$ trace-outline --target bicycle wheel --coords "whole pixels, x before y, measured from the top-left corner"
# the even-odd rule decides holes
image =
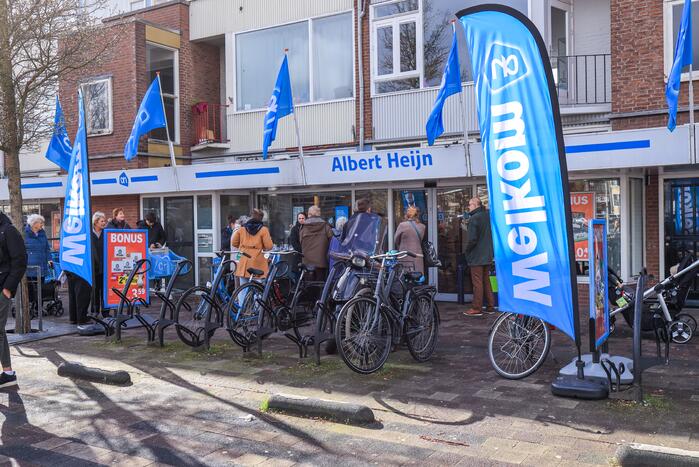
[[[196,347],[202,344],[203,340],[203,333],[207,312],[211,305],[202,296],[211,292],[208,287],[200,286],[195,286],[185,291],[179,299],[176,305],[174,318],[176,331],[180,339],[189,346]],[[209,335],[214,335],[212,330]]]
[[[335,338],[340,356],[350,369],[361,374],[370,374],[380,369],[388,358],[391,348],[392,337],[391,324],[387,316],[382,310],[378,310],[374,299],[366,297],[356,297],[346,303],[342,308],[337,318],[335,326]]]
[[[512,313],[506,313],[497,318],[491,329],[488,339],[488,352],[491,363],[496,372],[507,379],[520,379],[530,375],[538,369],[546,359],[551,343],[549,327],[545,322],[538,318]]]
[[[235,289],[232,294],[225,311],[227,329],[234,342],[244,348],[248,346],[256,332],[258,323],[258,310],[259,306],[255,302],[262,296],[263,290],[263,286],[256,282],[249,282]]]
[[[404,331],[408,349],[412,357],[419,362],[425,362],[431,357],[435,349],[438,335],[438,326],[439,320],[436,305],[430,296],[426,295],[419,296],[410,304],[404,325]]]

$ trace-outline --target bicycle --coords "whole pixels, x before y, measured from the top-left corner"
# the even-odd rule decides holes
[[[408,272],[400,274],[402,267],[398,261],[406,256],[415,257],[412,253],[404,251],[394,252],[372,256],[371,260],[381,260],[378,276],[373,296],[360,295],[349,300],[340,310],[335,327],[335,338],[338,345],[338,352],[349,368],[360,374],[368,374],[378,371],[386,362],[393,345],[397,345],[404,340],[412,357],[419,362],[427,361],[432,355],[436,347],[439,323],[439,313],[434,298],[437,290],[432,286],[420,284],[424,277],[418,272]],[[398,275],[401,290],[399,294],[394,293],[393,286]]]

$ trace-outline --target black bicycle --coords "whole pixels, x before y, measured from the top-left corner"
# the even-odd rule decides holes
[[[338,347],[338,352],[349,368],[360,374],[368,374],[378,371],[386,362],[393,346],[399,345],[403,339],[412,357],[419,362],[427,361],[432,355],[436,347],[439,323],[439,313],[434,297],[437,291],[433,286],[423,285],[424,277],[420,272],[404,271],[399,260],[407,256],[415,257],[413,253],[392,251],[385,254],[371,256],[372,260],[381,261],[373,296],[359,295],[347,302],[340,311],[335,326],[335,337]]]

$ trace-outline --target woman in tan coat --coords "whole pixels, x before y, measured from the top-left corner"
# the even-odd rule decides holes
[[[419,212],[417,208],[410,206],[406,212],[406,220],[400,223],[397,228],[394,237],[394,244],[396,249],[400,251],[408,251],[414,253],[416,258],[406,257],[400,261],[409,270],[418,271],[424,274],[424,263],[421,242],[425,238],[426,230],[426,226],[419,221]]]
[[[258,209],[254,209],[248,221],[234,233],[231,241],[231,245],[242,253],[246,253],[249,257],[241,254],[238,263],[235,273],[236,276],[241,278],[241,285],[247,282],[250,275],[247,271],[248,267],[262,270],[264,273],[262,277],[266,277],[269,271],[268,262],[262,251],[272,249],[274,245],[269,232],[268,228],[263,225],[262,220],[264,215],[262,211]]]

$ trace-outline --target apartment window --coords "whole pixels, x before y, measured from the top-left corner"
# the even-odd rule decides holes
[[[93,80],[82,84],[81,87],[83,94],[86,117],[86,131],[88,136],[95,136],[111,134],[113,126],[112,115],[112,93],[111,78],[102,78]]]
[[[665,63],[666,75],[670,75],[669,74],[674,56],[674,50],[680,26],[683,8],[684,4],[684,0],[675,0],[671,1],[666,1],[666,18],[670,23],[666,23],[665,46]],[[699,63],[699,7],[699,2],[692,0],[692,29],[693,55],[694,71],[696,74],[697,63]],[[683,79],[687,79],[688,65],[682,69]]]
[[[146,0],[136,0],[130,2],[130,7],[131,11],[141,9],[146,7]]]
[[[146,59],[149,82],[155,79],[159,72],[160,76],[163,99],[168,126],[170,140],[177,143],[179,139],[179,99],[178,94],[179,90],[178,75],[178,51],[153,44],[146,44]],[[158,140],[167,141],[167,134],[164,128],[154,129],[150,134],[150,138]]]
[[[372,11],[372,70],[374,89],[376,94],[439,86],[452,41],[452,30],[451,21],[458,10],[484,3],[480,0],[424,0],[420,3],[416,0],[398,0],[374,5]],[[462,81],[472,81],[472,76],[463,27],[458,22],[456,25]],[[508,5],[526,14],[528,10],[528,0],[512,0],[510,1],[492,1],[488,2]]]
[[[335,15],[267,29],[240,34],[236,35],[236,108],[241,111],[265,108],[268,102],[276,80],[284,49],[289,49],[288,58],[294,103],[301,103],[332,100],[352,97],[354,84],[353,71],[353,25],[351,12]]]

